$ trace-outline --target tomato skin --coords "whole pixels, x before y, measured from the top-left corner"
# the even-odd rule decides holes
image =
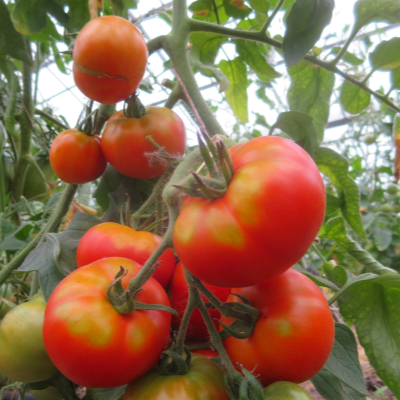
[[[154,310],[136,310],[130,315],[120,315],[110,303],[106,295],[107,288],[114,279],[121,266],[130,272],[121,281],[125,289],[131,278],[137,274],[141,266],[133,261],[118,257],[112,257],[99,260],[74,271],[61,281],[50,296],[46,310],[43,331],[44,342],[50,358],[63,374],[77,384],[88,387],[107,388],[123,385],[147,372],[156,362],[169,341],[171,316],[169,312]],[[169,300],[163,288],[151,277],[137,296],[135,300],[148,304],[161,304],[169,306]]]
[[[261,312],[254,330],[250,337],[246,339],[237,339],[230,337],[224,341],[224,346],[233,364],[239,363],[257,376],[263,386],[279,381],[288,381],[296,383],[304,382],[316,374],[323,366],[329,357],[334,341],[334,322],[327,301],[319,288],[308,278],[296,270],[291,269],[276,278],[260,284],[244,288],[232,289],[232,293],[244,295]],[[237,296],[231,295],[227,302],[242,302]],[[228,325],[232,321],[222,316],[221,321]]]
[[[0,373],[11,379],[27,383],[36,382],[51,378],[59,373],[47,354],[43,341],[42,330],[46,304],[41,293],[34,296],[30,301],[21,304],[10,310],[3,319],[0,326]]]
[[[325,210],[325,188],[319,170],[309,155],[298,145],[287,139],[269,136],[253,139],[243,144],[234,146],[229,150],[234,168],[234,175],[224,196],[215,200],[186,197],[175,225],[173,236],[176,253],[186,268],[202,281],[218,286],[233,287],[246,287],[276,277],[296,263],[305,253],[315,238],[323,221]]]
[[[84,266],[102,258],[111,257],[121,257],[130,259],[142,265],[143,265],[159,245],[163,241],[161,237],[153,233],[144,231],[137,231],[129,227],[114,223],[108,222],[94,226],[85,233],[78,244],[77,253],[77,263],[78,267]],[[167,249],[158,260],[161,264],[157,268],[152,276],[165,288],[170,281],[175,268],[175,258],[172,249]]]
[[[265,400],[312,400],[312,398],[308,392],[301,387],[291,382],[283,381],[273,383],[264,389],[264,396]]]
[[[175,270],[170,284],[168,290],[171,305],[180,315],[179,317],[175,315],[172,316],[172,327],[174,330],[178,330],[187,304],[189,292],[188,286],[184,274],[184,269],[182,263],[178,263]],[[196,340],[203,341],[209,340],[209,334],[207,328],[199,310],[196,308],[193,312],[189,321],[186,333],[186,337]],[[230,289],[204,284],[217,298],[223,302],[225,302],[228,298]],[[219,325],[215,319],[220,319],[221,313],[215,309],[207,309],[214,322],[215,327],[218,329]],[[209,301],[203,296],[202,294],[203,301]]]
[[[225,388],[222,370],[212,361],[205,357],[200,355],[193,354],[188,372],[184,375],[162,375],[156,371],[152,370],[137,380],[130,383],[127,388],[124,395],[123,400],[196,400],[200,399],[215,400],[230,400]]]
[[[186,144],[186,131],[183,122],[179,116],[170,109],[162,107],[147,107],[145,115],[140,118],[127,118],[123,116],[119,118],[114,119],[114,114],[111,121],[107,123],[102,136],[102,146],[104,154],[108,162],[118,171],[127,176],[140,179],[148,179],[160,176],[166,171],[168,165],[159,163],[152,165],[146,153],[153,153],[157,149],[145,138],[150,135],[156,143],[164,148],[171,156],[183,156]]]
[[[82,93],[91,99],[104,104],[114,104],[127,98],[137,90],[145,72],[148,55],[147,46],[140,32],[135,26],[125,19],[117,16],[103,16],[95,19],[86,24],[76,38],[73,51],[73,72],[75,83]],[[89,70],[95,71],[91,74]]]
[[[89,136],[75,128],[66,130],[58,134],[51,145],[50,154],[50,162],[53,169],[57,176],[66,183],[75,184],[82,184],[90,182],[100,177],[103,173],[107,165],[107,162],[102,152],[101,145],[101,139],[98,135]]]

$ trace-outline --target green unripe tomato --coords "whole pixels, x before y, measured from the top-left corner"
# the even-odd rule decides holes
[[[46,388],[41,390],[30,390],[30,393],[36,398],[40,400],[62,400],[63,398],[62,394],[61,394],[57,388],[53,386],[50,386]]]
[[[43,295],[40,293],[33,297],[30,301],[20,304],[8,312],[3,319],[0,328],[0,374],[4,375],[11,379],[27,383],[45,380],[53,377],[59,373],[47,354],[43,341],[43,335],[42,335],[44,316],[46,305]]]
[[[394,208],[392,204],[386,203],[382,205],[381,206],[379,210],[386,213],[392,213],[394,212]]]
[[[286,381],[280,381],[274,383],[270,385],[264,389],[264,400],[312,400],[312,398],[306,390],[294,383]]]
[[[396,195],[398,193],[399,189],[397,185],[393,183],[389,184],[389,185],[386,190],[388,194],[392,195]]]
[[[376,137],[374,134],[370,133],[370,134],[365,135],[363,139],[364,142],[368,145],[374,144],[375,143],[377,138]]]

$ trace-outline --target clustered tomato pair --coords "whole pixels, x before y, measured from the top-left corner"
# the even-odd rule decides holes
[[[186,144],[186,133],[184,124],[178,115],[168,108],[158,107],[148,107],[140,118],[127,118],[121,111],[114,114],[110,119],[101,137],[97,135],[90,136],[76,129],[69,129],[62,132],[53,141],[50,151],[50,161],[53,169],[60,179],[69,184],[83,184],[99,178],[104,172],[108,161],[118,171],[127,176],[140,179],[149,179],[162,175],[167,168],[168,160],[153,155],[158,150],[148,137],[172,157],[183,156]],[[113,104],[126,99],[136,91],[144,74],[148,56],[146,43],[137,28],[125,19],[113,15],[94,19],[85,26],[78,35],[74,44],[73,57],[74,64],[73,71],[76,85],[87,97],[104,104]]]
[[[222,302],[242,302],[245,297],[260,313],[252,335],[244,340],[229,336],[223,344],[235,368],[242,366],[253,373],[264,386],[269,385],[268,400],[283,387],[298,390],[291,385],[308,380],[320,370],[328,358],[334,341],[334,324],[329,307],[320,289],[309,279],[291,267],[302,258],[320,230],[325,210],[325,189],[320,173],[310,156],[299,145],[280,137],[261,137],[228,149],[234,171],[225,193],[216,199],[185,196],[173,232],[174,249],[181,263],[175,266],[175,255],[170,248],[159,258],[160,264],[135,298],[133,311],[121,311],[110,300],[110,288],[122,266],[126,273],[120,280],[122,290],[128,288],[129,281],[136,276],[161,241],[158,236],[112,223],[101,224],[89,230],[80,241],[77,252],[78,269],[63,279],[50,296],[44,316],[41,356],[52,361],[48,378],[53,376],[55,367],[73,382],[83,386],[109,388],[129,383],[124,400],[154,399],[162,392],[163,398],[189,400],[196,396],[213,400],[228,400],[222,372],[216,364],[201,355],[194,356],[186,376],[163,375],[153,368],[171,340],[171,329],[178,330],[188,297],[188,288],[183,273],[183,266],[195,276]],[[159,163],[152,164],[147,154],[157,150],[147,136],[173,156],[182,155],[185,147],[185,128],[178,116],[166,108],[149,108],[141,118],[126,118],[120,111],[110,118],[101,138],[73,130],[61,132],[53,143],[50,156],[53,168],[61,179],[76,184],[90,181],[102,175],[107,162],[124,175],[142,179],[160,176],[167,167]],[[74,51],[74,74],[77,85],[90,98],[105,103],[123,100],[135,91],[143,75],[147,51],[145,44],[135,44],[131,55],[130,40],[144,41],[131,24],[117,17],[103,17],[91,21],[78,35]],[[209,334],[196,309],[190,320],[186,337],[203,342],[209,340]],[[227,325],[233,321],[214,310],[210,310],[211,316]],[[154,305],[174,308],[181,316],[171,318],[171,313]],[[0,341],[4,325],[0,326]]]

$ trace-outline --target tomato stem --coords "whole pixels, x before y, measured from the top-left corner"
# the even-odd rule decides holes
[[[124,113],[127,118],[140,118],[144,116],[146,112],[146,110],[144,106],[136,94],[137,93],[134,93],[127,99],[124,105]]]
[[[216,168],[215,169],[215,164],[210,154],[209,150],[202,140],[201,137],[197,131],[197,137],[200,151],[202,155],[204,161],[207,167],[209,173],[212,178],[218,178],[218,174]]]

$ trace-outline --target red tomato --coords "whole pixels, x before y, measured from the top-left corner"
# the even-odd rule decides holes
[[[124,395],[123,400],[148,400],[152,399],[165,400],[196,400],[200,399],[209,400],[230,400],[225,388],[223,373],[219,366],[204,356],[193,354],[188,372],[184,375],[163,375],[156,371],[151,371],[135,381],[131,382],[128,386]]]
[[[156,161],[149,158],[149,153],[153,153],[157,150],[153,144],[145,138],[150,135],[156,143],[161,146],[172,156],[183,156],[186,144],[186,133],[184,124],[178,115],[168,108],[158,107],[148,107],[146,111],[145,115],[140,118],[127,118],[123,116],[112,120],[107,124],[102,136],[102,146],[104,154],[110,164],[118,171],[127,176],[140,179],[147,179],[156,177],[161,175],[167,170],[167,164]]]
[[[51,166],[58,177],[66,183],[75,184],[82,184],[90,182],[100,177],[105,170],[107,163],[102,151],[100,137],[96,135],[89,136],[75,128],[66,130],[58,134],[51,145],[50,154],[50,160]]]
[[[260,315],[252,335],[246,339],[237,339],[231,336],[224,341],[224,346],[234,365],[240,364],[257,376],[262,385],[265,386],[277,381],[288,381],[296,383],[300,383],[309,379],[319,371],[328,359],[334,342],[334,322],[327,302],[319,287],[308,278],[296,270],[290,269],[283,274],[272,280],[256,285],[244,288],[232,289],[232,292],[246,296],[254,306],[260,311]],[[237,296],[231,295],[227,301],[242,302]],[[222,316],[221,321],[228,325],[231,320]]]
[[[130,259],[142,265],[145,263],[161,242],[162,238],[153,233],[144,231],[137,231],[129,227],[115,223],[107,222],[95,226],[90,229],[84,234],[79,243],[77,250],[77,263],[78,267],[84,266],[102,258],[111,257],[122,257]],[[161,261],[153,275],[153,277],[165,288],[170,281],[175,268],[175,258],[172,249],[167,249],[157,261]]]
[[[148,50],[145,42],[139,30],[127,20],[117,16],[103,16],[95,19],[86,24],[76,38],[73,51],[73,71],[75,83],[82,93],[91,99],[106,104],[114,104],[127,98],[136,91],[143,77],[146,67],[148,55]]]
[[[178,330],[181,322],[182,317],[186,307],[188,299],[188,286],[184,276],[184,271],[182,263],[178,263],[172,278],[168,291],[171,305],[180,315],[179,317],[175,315],[172,316],[172,325],[173,329]],[[192,314],[189,323],[186,334],[187,337],[193,339],[203,341],[209,340],[209,334],[207,328],[199,310],[195,309]],[[230,289],[204,284],[217,298],[223,302],[225,302],[228,298]],[[221,315],[219,311],[215,309],[208,309],[209,313],[213,319],[219,319]],[[214,321],[215,326],[218,330],[219,325],[217,321]],[[203,301],[209,301],[202,295]]]
[[[136,310],[130,315],[120,315],[111,304],[106,295],[107,288],[114,279],[121,266],[130,272],[122,280],[123,287],[126,288],[130,279],[135,276],[142,267],[133,261],[124,258],[114,257],[100,260],[74,271],[61,281],[50,297],[46,308],[43,331],[43,336],[46,349],[52,361],[65,376],[79,385],[98,388],[108,388],[123,385],[146,373],[157,361],[161,353],[168,344],[169,340],[171,316],[169,312],[154,310]],[[137,296],[136,301],[148,304],[161,304],[169,306],[169,300],[163,288],[151,277]]]
[[[243,287],[253,285],[278,276],[297,262],[305,253],[315,238],[323,221],[325,209],[325,188],[319,170],[310,156],[298,145],[287,139],[269,136],[256,138],[230,149],[234,170],[234,175],[224,196],[216,200],[186,197],[174,228],[174,244],[177,255],[188,270],[203,281],[217,286],[234,287]]]

